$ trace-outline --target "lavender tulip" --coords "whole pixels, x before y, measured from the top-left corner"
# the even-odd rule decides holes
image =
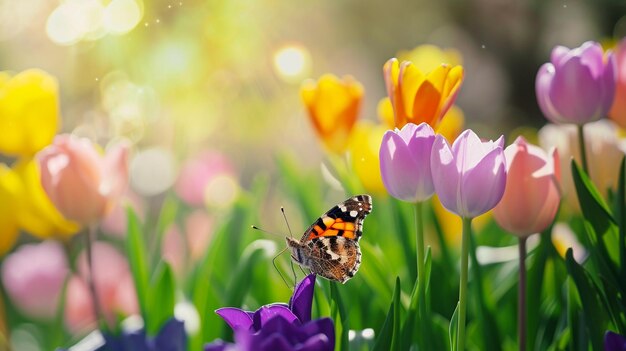
[[[503,149],[504,140],[502,136],[497,140],[484,142],[471,130],[465,130],[454,142],[451,148],[446,139],[440,135],[436,136],[432,150],[431,167],[434,187],[443,206],[450,211],[464,218],[472,218],[484,213],[491,209],[499,202],[503,195],[506,183],[506,167]]]
[[[409,122],[400,130],[388,131],[384,134],[379,153],[382,180],[389,194],[398,199],[413,203],[426,200],[431,197],[434,192],[433,182],[431,174],[430,163],[432,145],[435,139],[435,134],[431,126],[425,123],[418,125]]]
[[[604,57],[602,48],[599,43],[589,41],[574,49],[569,49],[562,46],[557,46],[552,50],[550,62],[541,66],[536,76],[536,93],[539,106],[546,117],[554,123],[572,123],[580,125],[600,119],[607,114],[612,105],[615,93],[616,79],[616,64],[612,53],[608,53]]]
[[[227,350],[233,347],[238,350],[252,350],[269,351],[273,350],[284,351],[296,350],[301,351],[326,350],[333,350],[335,344],[334,325],[332,319],[326,318],[311,320],[311,310],[315,281],[315,274],[310,274],[298,284],[290,301],[289,305],[280,303],[266,305],[253,312],[230,307],[218,309],[216,313],[221,316],[234,331],[235,345],[219,340],[206,345],[204,351],[218,351]]]

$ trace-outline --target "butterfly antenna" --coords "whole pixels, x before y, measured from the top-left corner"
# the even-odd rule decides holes
[[[280,276],[281,278],[289,289],[290,285],[285,278],[278,267],[276,261],[279,256],[286,251],[288,247],[284,247],[278,254],[273,257],[272,262],[273,265],[275,269]],[[254,225],[251,225],[251,228],[262,232],[270,234],[275,234],[263,229],[258,227]]]
[[[281,212],[285,221],[287,227],[291,238],[293,238],[293,235],[285,213],[284,207],[281,206]],[[297,278],[293,262],[294,261],[290,260],[290,265],[294,279],[294,290],[295,292],[295,287],[297,279]],[[302,269],[301,266],[300,269]]]
[[[284,208],[284,207],[281,206],[281,212],[285,221],[287,227],[290,235],[293,239],[293,235],[290,226],[288,222]]]
[[[275,269],[278,273],[285,284],[289,289],[290,285],[285,278],[278,267],[276,263],[277,258],[284,252],[287,250],[287,247],[285,247],[272,259],[272,263]]]

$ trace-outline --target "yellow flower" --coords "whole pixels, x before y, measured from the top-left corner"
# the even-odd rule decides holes
[[[50,238],[65,239],[76,233],[81,228],[75,223],[67,220],[61,215],[48,198],[41,185],[39,171],[36,161],[32,159],[22,159],[11,169],[4,164],[0,164],[0,256],[10,250],[18,236],[20,229],[42,239]]]
[[[0,256],[4,254],[11,249],[15,242],[19,233],[19,228],[18,221],[15,215],[15,203],[19,198],[21,187],[21,182],[18,176],[9,168],[5,164],[0,164]]]
[[[22,229],[29,233],[42,239],[52,238],[63,239],[69,238],[79,230],[80,226],[76,223],[65,218],[56,208],[46,194],[41,184],[39,167],[36,159],[21,159],[13,168],[15,172],[20,178],[23,188],[23,193],[21,197],[21,205],[16,214]]]
[[[387,129],[385,125],[377,125],[369,121],[365,121],[356,124],[350,143],[350,150],[352,165],[354,171],[366,191],[376,194],[386,194],[380,171],[379,150],[383,136]]]
[[[302,99],[318,136],[329,151],[336,153],[341,153],[345,151],[348,145],[351,132],[357,119],[364,91],[362,85],[351,76],[344,76],[341,80],[333,75],[328,74],[321,76],[317,82],[310,80],[304,82],[300,91]]]
[[[464,126],[464,115],[461,109],[455,105],[448,110],[435,130],[437,133],[443,135],[451,144],[462,131]],[[377,109],[380,121],[390,129],[394,129],[395,125],[393,110],[389,97],[385,97],[380,100]]]
[[[453,66],[444,63],[440,64],[433,70],[426,73],[410,62],[405,60],[401,65],[397,59],[393,58],[386,62],[383,69],[387,90],[395,114],[395,127],[401,128],[408,122],[419,124],[424,121],[436,129],[442,117],[452,105],[460,88],[463,78],[463,68],[459,66]]]
[[[442,49],[434,45],[426,44],[417,47],[410,51],[400,51],[397,56],[400,62],[405,61],[410,61],[423,72],[429,72],[434,70],[444,62],[453,66],[462,65],[462,56],[456,49]]]
[[[59,126],[58,84],[55,78],[40,70],[31,69],[22,72],[11,78],[6,72],[0,72],[0,129],[2,133],[0,139],[0,153],[16,156],[31,156],[51,142]]]

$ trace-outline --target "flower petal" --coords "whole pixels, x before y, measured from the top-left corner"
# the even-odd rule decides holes
[[[156,350],[169,351],[186,351],[187,335],[184,326],[184,322],[176,319],[177,318],[171,318],[163,325],[154,340],[154,345]]]
[[[289,308],[302,324],[311,320],[311,310],[316,278],[316,274],[308,274],[303,280],[299,282],[294,291],[294,293],[289,302]]]
[[[231,307],[224,307],[226,308],[221,308],[215,311],[233,330],[242,329],[248,330],[252,328],[253,324],[253,320],[251,316],[245,311],[237,308]]]
[[[502,149],[498,147],[494,149],[489,153],[474,167],[463,174],[463,178],[460,189],[462,207],[460,215],[468,218],[472,218],[484,213],[493,208],[502,199],[506,184],[506,174],[504,154]]]
[[[267,322],[276,317],[280,317],[286,321],[290,323],[299,323],[298,317],[290,310],[286,304],[281,304],[277,303],[263,306],[256,311],[253,316],[253,330],[257,331],[264,327]]]
[[[443,206],[450,211],[459,214],[459,207],[457,202],[460,180],[460,176],[453,153],[446,139],[440,135],[436,135],[432,150],[431,159],[431,170],[434,188]]]

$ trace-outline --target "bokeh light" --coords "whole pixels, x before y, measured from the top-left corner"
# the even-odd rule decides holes
[[[158,147],[154,147],[139,151],[132,159],[130,165],[130,179],[132,188],[139,194],[145,196],[152,196],[160,194],[172,186],[176,178],[176,169],[174,157],[169,149]]]
[[[273,56],[273,62],[275,71],[279,77],[287,82],[298,82],[310,74],[311,60],[309,52],[304,46],[297,44],[291,44],[282,47],[275,52]]]

